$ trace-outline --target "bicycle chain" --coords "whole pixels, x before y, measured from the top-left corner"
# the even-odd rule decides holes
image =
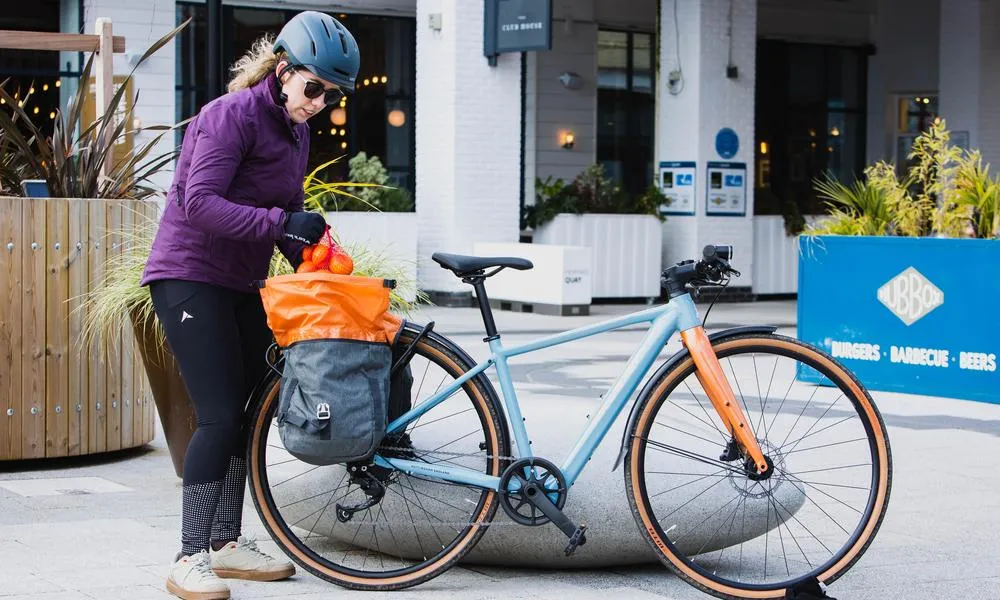
[[[422,450],[410,447],[396,447],[386,446],[379,448],[379,452],[386,451],[396,451],[400,453],[406,453],[423,452],[428,455],[460,457],[485,458],[489,459],[496,458],[513,462],[520,459],[518,457],[501,455],[461,453],[435,450]],[[506,522],[498,522],[493,520],[488,522],[484,521],[453,522],[439,521],[421,521],[425,524],[439,525],[450,527],[465,527],[471,525],[477,525],[486,527],[499,526],[521,525],[512,521]],[[394,525],[410,527],[414,526],[414,521],[362,520],[359,524],[368,525]],[[399,469],[393,469],[397,472],[403,473],[419,479],[430,480],[430,478],[416,475],[411,475]],[[383,481],[383,485],[389,485]]]

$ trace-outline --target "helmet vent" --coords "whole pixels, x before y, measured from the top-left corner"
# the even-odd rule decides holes
[[[328,39],[332,39],[333,36],[332,36],[325,20],[321,21],[325,32],[327,36]]]
[[[333,68],[335,72],[344,76],[348,78],[350,78],[351,74],[346,71],[342,69],[337,68]]]
[[[339,36],[342,47],[343,52],[346,56],[348,53],[348,47],[346,39],[346,37],[343,32],[340,32]]]
[[[316,46],[315,41],[311,41],[312,53],[314,57],[318,56],[317,50]]]

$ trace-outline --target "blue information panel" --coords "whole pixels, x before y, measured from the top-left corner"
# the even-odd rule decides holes
[[[869,389],[968,399],[1000,403],[1000,318],[997,301],[1000,296],[1000,277],[995,276],[1000,259],[1000,241],[885,237],[801,236],[799,244],[798,337],[824,349],[852,370]],[[803,368],[799,378],[821,383],[818,372]]]
[[[659,186],[668,200],[667,204],[659,208],[662,215],[696,215],[696,163],[692,161],[660,162]]]

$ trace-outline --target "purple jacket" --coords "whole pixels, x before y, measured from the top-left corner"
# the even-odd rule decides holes
[[[252,292],[252,281],[266,278],[275,243],[286,257],[299,253],[303,245],[284,241],[285,211],[301,211],[303,207],[303,183],[309,152],[309,128],[307,124],[295,124],[277,100],[276,77],[271,74],[253,87],[224,95],[207,104],[188,126],[166,204],[141,283],[164,279],[179,279],[213,284],[241,291]]]

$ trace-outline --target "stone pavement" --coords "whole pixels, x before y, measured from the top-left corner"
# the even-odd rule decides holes
[[[163,589],[166,566],[179,544],[180,482],[175,476],[161,435],[147,448],[103,457],[0,464],[0,600],[166,599],[170,597]],[[1000,597],[1000,483],[997,466],[1000,452],[1000,405],[873,391],[890,433],[895,472],[888,513],[878,537],[862,560],[829,591],[842,599],[994,599]],[[348,592],[302,573],[289,581],[270,584],[233,582],[234,598],[444,598],[495,599],[564,598],[604,600],[608,597],[693,599],[706,597],[666,571],[660,564],[568,571],[537,571],[463,565],[416,589],[392,593]],[[522,402],[553,393],[595,396],[592,361],[619,361],[642,338],[641,326],[518,358],[513,370]],[[638,308],[634,305],[597,306],[589,317],[562,317],[496,312],[498,326],[508,345]],[[787,301],[716,305],[709,321],[709,329],[743,323],[780,325],[782,333],[794,335],[795,303]],[[414,317],[414,321],[436,320],[436,331],[453,337],[479,359],[484,355],[481,318],[476,310],[431,308]],[[249,498],[245,508],[247,533],[263,537],[264,533]],[[590,469],[609,469],[595,461]]]

